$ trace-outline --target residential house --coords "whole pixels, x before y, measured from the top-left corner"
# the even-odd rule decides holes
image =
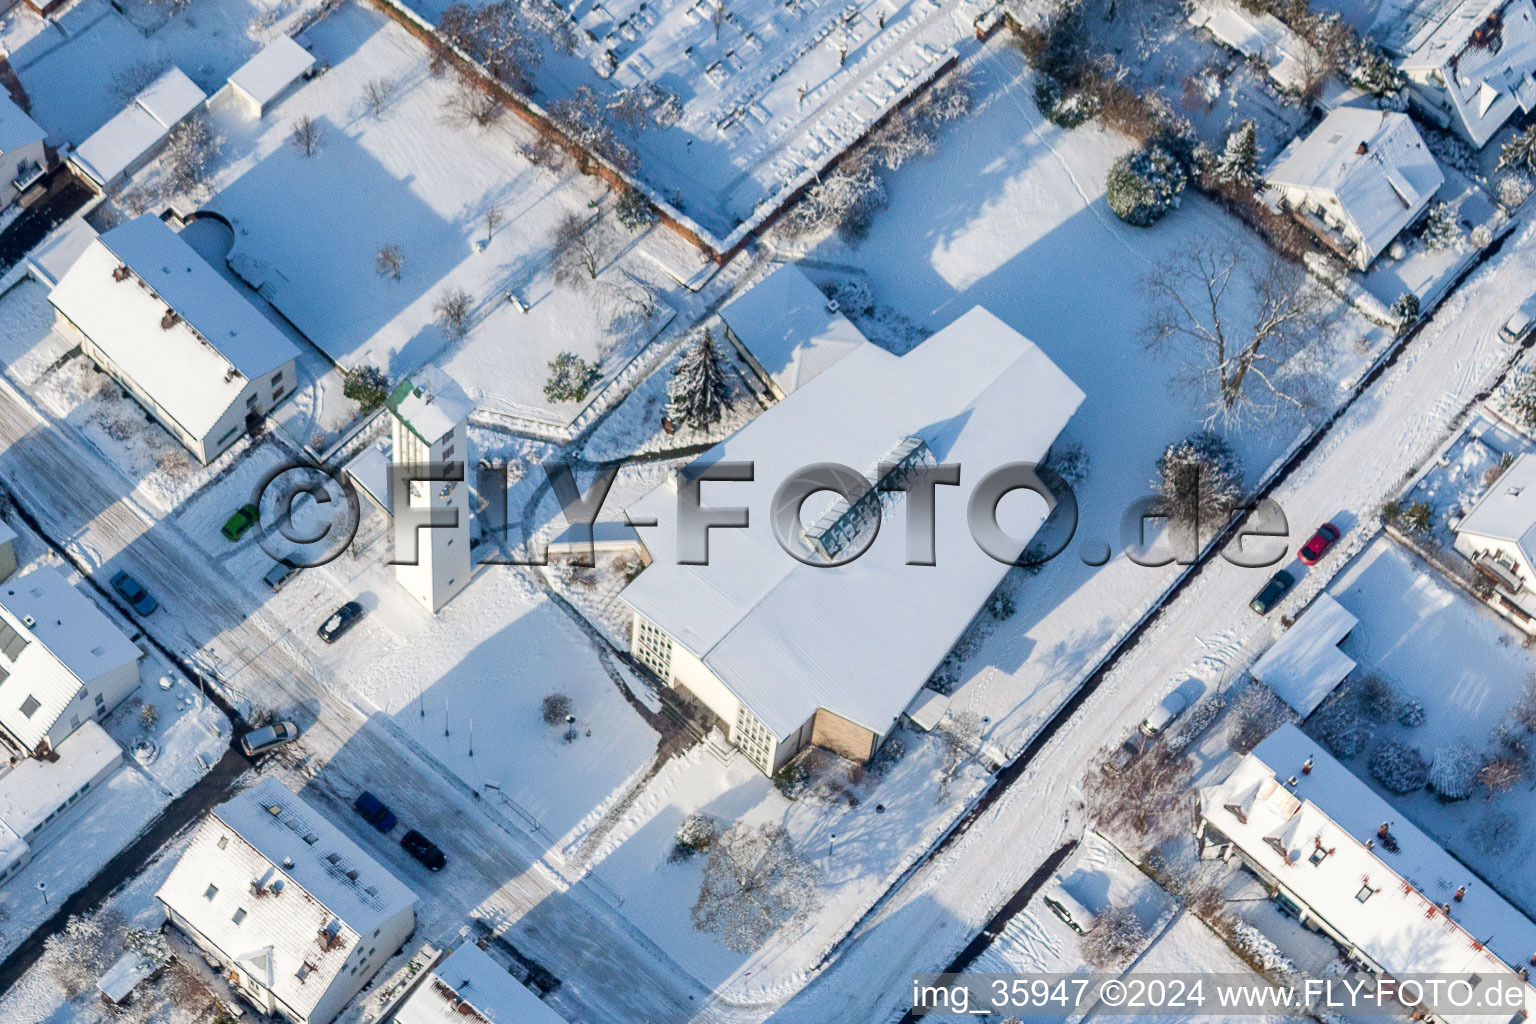
[[[84,175],[104,191],[119,184],[153,159],[172,130],[202,106],[207,96],[179,69],[173,66],[164,72],[100,128],[77,146],[68,159]]]
[[[0,210],[4,210],[40,181],[46,169],[47,159],[44,140],[46,133],[0,87]]]
[[[170,921],[219,966],[235,991],[261,1013],[297,1024],[328,1024],[414,932],[416,895],[311,806],[270,776],[212,810],[196,828],[184,853],[156,895]]]
[[[859,762],[870,757],[1009,569],[979,548],[966,525],[966,502],[949,487],[937,487],[934,565],[907,565],[904,492],[878,489],[851,506],[843,499],[806,502],[815,522],[790,539],[798,558],[785,552],[766,520],[776,488],[810,463],[839,463],[883,484],[898,486],[919,466],[960,463],[968,485],[1007,463],[1040,461],[1085,396],[1042,350],[979,306],[900,358],[873,344],[860,345],[681,472],[685,478],[718,461],[753,461],[752,481],[702,483],[705,506],[747,506],[751,528],[709,530],[707,565],[679,564],[676,479],[655,489],[629,509],[630,522],[657,522],[641,531],[649,565],[620,593],[633,614],[631,644],[634,655],[669,685],[686,690],[717,715],[727,738],[769,775],[807,745],[822,746]],[[1012,497],[1005,527],[1020,553],[1051,510],[1047,499],[1029,495]],[[831,568],[867,542],[884,519],[881,535],[860,557]]]
[[[1445,4],[1405,41],[1399,67],[1409,81],[1409,94],[1417,109],[1441,126],[1455,131],[1477,148],[1484,147],[1513,115],[1530,113],[1536,106],[1536,4],[1531,0],[1461,0]]]
[[[725,336],[774,396],[780,399],[803,385],[867,341],[862,334],[839,310],[838,304],[823,294],[795,264],[782,264],[722,307],[719,315],[725,326]]]
[[[1523,453],[1492,483],[1465,517],[1451,525],[1455,536],[1454,546],[1493,587],[1492,605],[1529,633],[1536,634],[1536,457]]]
[[[1262,881],[1279,909],[1335,942],[1354,966],[1376,976],[1429,975],[1458,976],[1476,987],[1496,977],[1526,986],[1527,1006],[1536,995],[1525,976],[1536,950],[1536,925],[1296,727],[1288,723],[1259,744],[1222,783],[1201,789],[1197,834],[1201,858],[1239,860]],[[1524,1012],[1507,1008],[1492,1016],[1418,1007],[1424,1018],[1454,1023],[1520,1020]]]
[[[107,231],[92,241],[50,294],[63,333],[79,341],[85,354],[120,383],[202,463],[210,463],[295,389],[297,349],[286,336],[173,230],[155,216],[147,214]]]
[[[397,1009],[393,1018],[394,1024],[566,1024],[565,1019],[509,974],[507,970],[474,944],[466,941],[431,968],[412,993]]]
[[[96,605],[52,568],[43,567],[0,583],[0,742],[13,765],[27,757],[51,757],[67,737],[87,722],[102,720],[138,687],[138,663],[143,653]]]
[[[428,468],[454,466],[460,480],[412,479],[407,497],[395,493],[393,476],[386,484],[389,505],[397,515],[402,503],[453,519],[453,526],[417,530],[414,562],[403,552],[396,552],[396,580],[433,614],[468,584],[472,576],[470,486],[467,479],[468,449],[467,419],[475,406],[459,385],[439,369],[426,366],[400,382],[384,403],[392,415],[391,463],[395,466]]]
[[[32,849],[39,841],[41,833],[55,825],[73,808],[112,777],[123,764],[123,751],[119,744],[94,720],[85,720],[43,758],[28,758],[0,768],[0,885],[8,881],[31,860]]]
[[[1407,114],[1343,106],[1331,112],[1308,136],[1293,141],[1263,176],[1280,203],[1329,248],[1357,268],[1364,271],[1395,237],[1418,218],[1446,179]]]
[[[1319,84],[1324,65],[1313,47],[1271,13],[1246,9],[1234,0],[1200,0],[1190,8],[1187,19],[1192,26],[1206,29],[1216,41],[1263,65],[1276,85],[1298,95]]]

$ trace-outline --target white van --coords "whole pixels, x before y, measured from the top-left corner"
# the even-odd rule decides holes
[[[1096,915],[1065,890],[1058,877],[1043,894],[1042,898],[1046,906],[1060,919],[1079,934],[1086,934],[1092,930],[1097,922]]]
[[[1149,737],[1155,737],[1162,733],[1174,719],[1188,707],[1188,700],[1177,691],[1174,691],[1163,698],[1157,707],[1140,723],[1140,732]]]

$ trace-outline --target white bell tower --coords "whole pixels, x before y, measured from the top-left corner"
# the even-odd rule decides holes
[[[409,485],[409,495],[393,494],[397,516],[399,503],[407,500],[415,509],[456,510],[458,524],[452,528],[418,528],[416,565],[396,564],[396,580],[434,614],[466,585],[472,575],[468,460],[467,419],[474,405],[456,382],[440,371],[429,367],[418,371],[401,381],[386,401],[393,418],[393,463],[409,467],[454,463],[463,468],[463,480],[416,480]]]

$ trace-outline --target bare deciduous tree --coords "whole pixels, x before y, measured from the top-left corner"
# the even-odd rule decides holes
[[[369,80],[364,84],[362,98],[365,111],[376,119],[382,117],[393,101],[396,85],[392,79],[381,77]]]
[[[608,119],[608,112],[594,91],[588,86],[579,86],[572,95],[555,102],[550,109],[551,117],[564,128],[574,142],[586,150],[606,160],[622,170],[631,170],[636,165],[634,155],[617,137]]]
[[[659,299],[656,291],[650,284],[625,271],[608,281],[598,282],[602,287],[607,310],[613,322],[610,329],[621,332],[628,324],[649,322],[659,309]]]
[[[710,847],[698,899],[690,914],[696,929],[715,934],[728,949],[742,954],[760,947],[776,930],[787,924],[806,920],[814,911],[818,902],[815,888],[818,872],[795,851],[787,831],[781,826],[736,824],[719,836]]]
[[[710,17],[714,30],[715,41],[719,41],[722,28],[727,19],[727,10],[723,0],[714,0],[710,13]]]
[[[562,285],[582,290],[596,280],[611,251],[610,238],[600,220],[588,221],[575,212],[567,214],[557,223],[552,240],[552,261],[556,281]]]
[[[459,74],[456,79],[455,86],[446,99],[443,118],[447,123],[465,127],[473,127],[485,130],[498,120],[504,109],[501,101],[480,83],[467,75]]]
[[[468,333],[473,301],[469,293],[460,288],[451,287],[441,291],[434,304],[434,312],[438,323],[447,334],[454,338],[462,338]]]
[[[505,219],[505,209],[498,205],[491,205],[484,210],[483,217],[487,233],[486,244],[488,245]]]
[[[1487,791],[1489,799],[1510,789],[1524,777],[1524,765],[1516,758],[1503,753],[1489,758],[1478,771],[1477,778]]]
[[[1109,828],[1142,842],[1155,843],[1176,834],[1188,825],[1188,786],[1193,776],[1193,766],[1189,759],[1163,742],[1155,740],[1125,769],[1117,768],[1109,757],[1102,757],[1091,767],[1084,785],[1086,803],[1101,828]]]
[[[123,101],[131,100],[156,80],[170,66],[166,60],[150,60],[131,65],[114,73],[112,77],[113,90]]]
[[[175,193],[193,193],[206,185],[211,167],[220,150],[220,141],[203,115],[198,113],[181,122],[169,133],[163,162],[168,188]]]
[[[388,243],[381,246],[377,252],[375,266],[379,276],[388,277],[393,280],[401,280],[403,273],[403,269],[405,261],[402,248],[398,244]]]
[[[937,799],[942,799],[944,793],[961,765],[979,750],[982,732],[982,723],[979,715],[970,709],[948,714],[932,731],[944,746],[945,761],[941,774],[941,785]]]
[[[306,156],[311,157],[319,151],[323,143],[323,127],[310,115],[304,114],[292,122],[289,140],[292,145]]]
[[[1084,960],[1098,971],[1109,971],[1123,967],[1138,953],[1147,940],[1146,932],[1130,906],[1115,906],[1099,916],[1097,925],[1080,939],[1080,945]]]
[[[1175,351],[1186,360],[1181,382],[1197,387],[1210,398],[1209,422],[1240,419],[1249,414],[1265,414],[1306,405],[1305,379],[1288,372],[1284,364],[1305,344],[1323,339],[1333,330],[1335,302],[1309,279],[1303,268],[1270,252],[1259,258],[1247,254],[1234,242],[1201,241],[1171,257],[1141,280],[1142,290],[1152,303],[1144,338],[1153,352]]]

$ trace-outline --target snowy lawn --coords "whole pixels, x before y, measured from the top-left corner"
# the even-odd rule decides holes
[[[1108,166],[1130,143],[1090,123],[1073,131],[1053,127],[1038,114],[1022,56],[994,43],[973,68],[977,109],[943,137],[937,154],[886,176],[891,200],[861,245],[828,239],[813,255],[862,268],[877,307],[891,308],[925,328],[936,329],[981,303],[1039,345],[1088,395],[1063,436],[1084,446],[1092,465],[1087,481],[1076,488],[1081,520],[1071,548],[1030,578],[1010,578],[1019,611],[1008,622],[985,629],[958,675],[957,705],[991,718],[990,740],[1000,751],[1016,750],[1171,582],[1178,567],[1146,568],[1118,555],[1099,569],[1082,562],[1096,546],[1122,547],[1120,520],[1133,501],[1149,493],[1156,460],[1165,446],[1199,429],[1205,412],[1199,396],[1172,386],[1182,360],[1153,357],[1138,338],[1147,313],[1138,282],[1162,260],[1201,239],[1228,238],[1257,258],[1262,246],[1245,228],[1196,195],[1150,230],[1127,226],[1109,212],[1102,195]],[[1348,313],[1330,351],[1310,355],[1334,384],[1325,387],[1319,405],[1331,406],[1369,361],[1355,341],[1366,338],[1365,350],[1379,350],[1385,336]],[[1307,426],[1299,417],[1228,431],[1227,439],[1243,461],[1245,481],[1252,485],[1293,445]],[[1084,282],[1091,282],[1093,302],[1084,303]]]
[[[123,748],[127,759],[138,766],[173,796],[187,790],[212,768],[230,747],[231,724],[220,709],[200,695],[197,688],[156,656],[148,656],[140,662],[140,688],[103,722],[105,729]],[[162,686],[162,681],[169,681],[169,687]],[[155,709],[146,715],[145,708]]]
[[[346,367],[372,362],[397,377],[433,359],[460,381],[479,407],[562,425],[578,413],[586,401],[553,401],[542,394],[550,360],[568,350],[598,367],[592,395],[669,322],[672,312],[659,290],[662,271],[633,252],[633,239],[599,208],[605,194],[597,180],[535,167],[521,153],[534,134],[509,114],[486,130],[445,123],[445,108],[457,89],[452,78],[431,78],[424,46],[370,8],[345,4],[306,33],[314,53],[332,68],[281,102],[259,125],[242,121],[228,108],[216,113],[217,128],[231,141],[209,208],[231,220],[236,232],[230,264],[335,361]],[[566,215],[601,219],[589,237],[602,239],[595,282],[581,272],[573,284],[556,283],[549,264],[555,225]],[[459,340],[436,321],[440,297],[456,288],[471,300],[466,336]],[[288,142],[291,122],[302,115],[316,119],[323,135],[316,155],[307,156]],[[391,83],[390,105],[378,118],[362,113],[364,84],[381,80]],[[375,256],[384,245],[398,245],[404,261],[399,280],[377,272]],[[647,318],[620,293],[648,292],[655,308]],[[503,220],[491,233],[484,217],[494,207]]]
[[[1400,698],[1417,699],[1429,712],[1422,726],[1409,728],[1395,720],[1373,726],[1376,739],[1348,763],[1356,774],[1528,913],[1536,906],[1536,880],[1523,861],[1508,852],[1529,837],[1529,823],[1536,814],[1536,791],[1524,783],[1489,801],[1480,790],[1469,799],[1446,804],[1424,789],[1402,796],[1385,791],[1368,769],[1371,753],[1380,742],[1393,739],[1417,748],[1428,761],[1439,748],[1461,741],[1480,753],[1490,748],[1490,735],[1536,669],[1536,657],[1522,645],[1522,634],[1389,539],[1381,537],[1338,576],[1330,592],[1361,621],[1341,647],[1360,664],[1352,678],[1375,672],[1392,684]],[[1481,831],[1491,815],[1512,815],[1515,820],[1500,843],[1489,843]]]

